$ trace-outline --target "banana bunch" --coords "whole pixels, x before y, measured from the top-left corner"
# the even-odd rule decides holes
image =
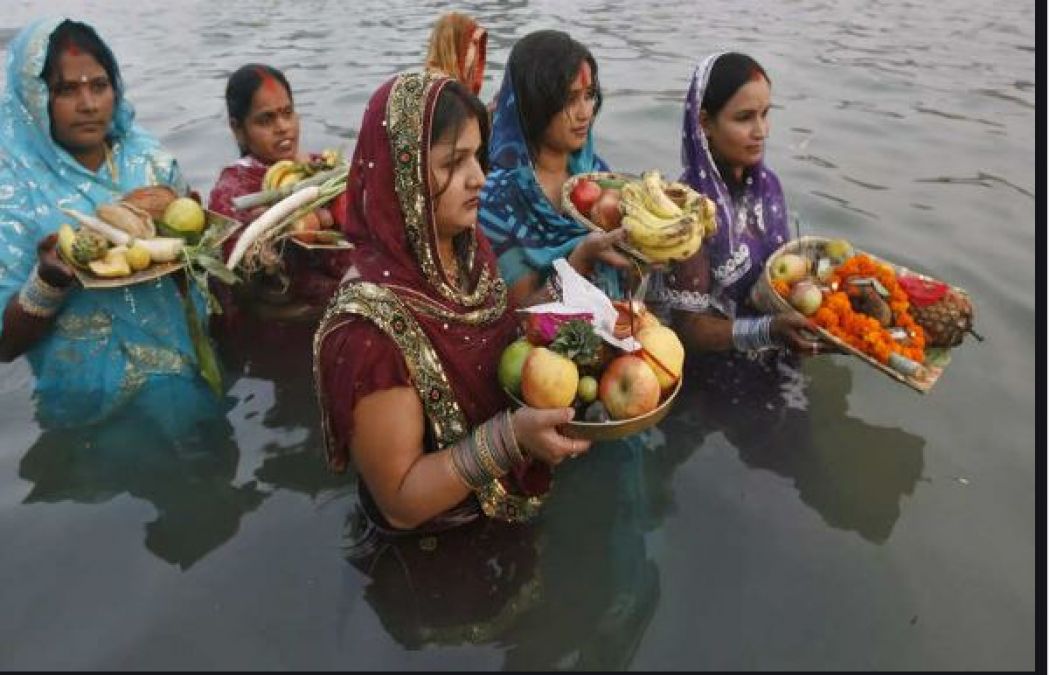
[[[652,262],[663,263],[685,259],[693,255],[700,249],[703,239],[713,234],[716,229],[715,207],[712,201],[686,185],[678,182],[666,183],[658,171],[646,171],[641,174],[641,180],[628,183],[622,189],[621,209],[623,214],[622,226],[627,230],[629,242]]]
[[[263,177],[262,190],[271,190],[296,183],[308,176],[302,164],[291,160],[279,160],[270,166]]]
[[[261,190],[272,190],[291,185],[322,171],[326,171],[335,168],[342,160],[341,151],[334,149],[325,149],[319,156],[306,162],[299,162],[291,160],[280,160],[271,165],[264,176]]]

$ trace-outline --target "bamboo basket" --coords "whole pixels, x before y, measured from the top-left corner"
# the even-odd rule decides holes
[[[607,172],[592,172],[573,175],[563,184],[561,197],[562,207],[565,213],[581,224],[594,231],[604,232],[605,230],[592,222],[589,217],[579,211],[571,200],[570,196],[577,183],[582,180],[615,180],[632,181],[641,180],[637,176],[625,173]],[[618,247],[629,255],[646,264],[650,263],[649,259],[642,253],[628,243],[621,243]]]
[[[848,344],[822,328],[816,329],[822,339],[833,344],[845,352],[853,355],[895,380],[923,394],[927,394],[937,382],[950,358],[937,359],[938,363],[933,363],[930,357],[939,353],[936,348],[926,349],[926,359],[923,365],[924,377],[907,376]],[[767,263],[751,291],[750,302],[757,310],[768,313],[791,312],[802,316],[782,297],[772,287],[769,265]],[[814,236],[804,236],[781,245],[769,258],[770,262],[783,253],[795,253],[812,260],[816,259],[829,238]],[[938,280],[900,265],[895,264],[869,252],[856,249],[856,253],[863,253],[875,261],[890,266],[898,275],[903,274],[933,281]],[[963,289],[951,286],[955,291],[967,295]]]
[[[179,260],[163,263],[155,263],[144,269],[123,277],[111,278],[104,278],[96,276],[88,269],[72,266],[76,277],[83,288],[88,289],[107,289],[125,287],[154,280],[180,270],[186,266],[184,260]],[[217,227],[216,242],[220,245],[239,228],[243,225],[240,222],[218,213],[205,209],[205,233]]]
[[[621,439],[636,434],[660,423],[668,414],[683,385],[683,378],[679,377],[675,387],[657,407],[644,415],[627,419],[601,422],[571,421],[561,426],[566,436],[593,441],[608,441]],[[516,407],[525,406],[524,402],[508,390],[507,395]]]

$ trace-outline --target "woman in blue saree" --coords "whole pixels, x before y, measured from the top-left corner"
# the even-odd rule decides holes
[[[526,304],[551,276],[553,260],[564,258],[613,298],[623,297],[616,268],[628,266],[628,261],[611,247],[623,239],[623,232],[595,233],[562,212],[561,187],[571,176],[581,173],[608,170],[608,166],[594,151],[592,125],[601,105],[601,92],[596,61],[587,48],[561,31],[544,30],[531,33],[518,41],[512,49],[496,104],[489,155],[492,168],[482,192],[478,221],[491,242],[498,259],[500,272],[517,304]]]
[[[6,362],[25,354],[36,377],[37,418],[43,428],[84,425],[101,421],[132,401],[163,424],[193,420],[217,407],[200,374],[186,309],[203,316],[204,308],[199,297],[187,304],[173,275],[124,288],[86,290],[77,286],[71,270],[56,254],[54,234],[65,220],[61,207],[89,213],[140,185],[167,184],[184,194],[187,189],[176,162],[153,137],[134,124],[134,110],[125,97],[119,70],[111,51],[89,25],[60,18],[38,20],[21,31],[8,46],[6,89],[0,107],[0,307],[4,308],[0,334],[0,357]],[[207,339],[197,332],[198,343]]]

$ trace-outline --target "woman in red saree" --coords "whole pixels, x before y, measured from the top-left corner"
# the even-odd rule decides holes
[[[241,153],[240,159],[223,169],[210,194],[208,202],[209,209],[248,224],[263,211],[265,206],[245,211],[234,208],[233,201],[236,197],[260,191],[265,173],[274,162],[281,160],[303,161],[311,158],[299,154],[300,127],[290,85],[281,71],[263,64],[248,64],[238,69],[229,78],[225,95],[230,126]],[[250,305],[261,318],[286,320],[317,319],[336,288],[348,262],[345,251],[307,250],[287,244],[280,260],[275,262],[273,273],[258,275],[236,299],[227,291],[216,291],[227,313],[227,323],[239,321],[239,304]],[[340,197],[319,214],[322,219],[333,219],[341,226],[345,212],[345,201]],[[225,243],[227,254],[232,248],[237,238],[233,237]]]
[[[348,181],[349,205],[346,233],[353,244],[352,267],[321,321],[314,342],[314,372],[329,468],[343,472],[352,461],[361,479],[360,494],[362,509],[380,530],[390,533],[436,532],[486,516],[507,521],[525,521],[538,510],[550,483],[550,467],[587,449],[588,442],[561,436],[556,427],[572,418],[572,409],[538,410],[525,407],[511,413],[495,372],[501,351],[515,338],[516,323],[488,241],[475,226],[489,125],[483,105],[456,81],[431,73],[404,73],[379,87],[366,107]]]

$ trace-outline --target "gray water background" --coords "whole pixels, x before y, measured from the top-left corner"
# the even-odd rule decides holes
[[[489,29],[489,67],[482,96],[493,97],[513,40],[536,28],[563,28],[591,47],[599,62],[607,101],[595,128],[599,151],[615,168],[677,171],[683,94],[696,61],[714,49],[733,48],[755,55],[772,76],[774,108],[768,158],[807,232],[841,237],[970,290],[985,343],[966,342],[932,393],[922,398],[855,360],[832,356],[808,363],[803,380],[785,390],[778,426],[749,425],[745,400],[737,419],[704,420],[693,406],[681,405],[640,450],[596,449],[558,473],[556,498],[540,528],[546,603],[503,635],[473,643],[435,638],[411,646],[397,640],[399,616],[372,603],[367,578],[343,559],[343,526],[353,498],[351,481],[326,475],[317,456],[317,419],[309,388],[309,356],[278,355],[242,365],[230,390],[232,439],[224,455],[206,466],[148,457],[149,429],[142,429],[143,457],[110,458],[30,452],[40,433],[32,417],[31,376],[24,360],[0,368],[0,668],[453,668],[1032,668],[1035,662],[1037,470],[1035,436],[1036,339],[1035,8],[1033,1],[931,3],[800,0],[740,2],[530,2],[458,3]],[[70,12],[95,24],[117,55],[140,121],[175,153],[193,185],[205,192],[236,151],[225,122],[222,95],[226,76],[243,62],[260,61],[282,67],[294,87],[307,150],[352,143],[367,97],[387,76],[422,60],[427,30],[445,2],[28,2],[5,0],[0,25],[0,50],[25,22],[44,13]]]

